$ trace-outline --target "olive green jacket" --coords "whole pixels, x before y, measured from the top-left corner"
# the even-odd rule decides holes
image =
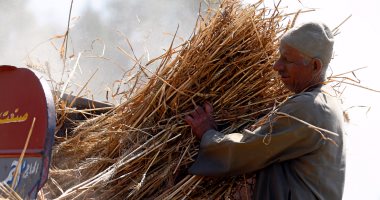
[[[345,173],[345,155],[343,125],[343,113],[337,100],[323,91],[320,86],[310,91],[295,95],[282,104],[270,118],[267,123],[253,131],[247,131],[225,135],[215,130],[209,130],[203,135],[198,156],[195,162],[188,171],[192,174],[210,176],[221,176],[238,175],[246,173],[255,172],[257,177],[253,199],[260,200],[310,200],[314,199],[329,200],[337,200],[342,198]],[[339,134],[337,136],[323,131],[318,131],[305,123]],[[296,118],[287,117],[280,113],[284,113]],[[296,120],[300,118],[303,122]]]

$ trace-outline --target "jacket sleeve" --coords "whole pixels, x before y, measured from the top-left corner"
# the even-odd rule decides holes
[[[303,123],[288,117],[273,115],[268,122],[254,131],[245,131],[242,133],[234,133],[226,135],[214,130],[209,130],[203,135],[198,156],[195,162],[189,169],[189,173],[198,175],[211,176],[236,175],[256,171],[274,163],[296,158],[316,150],[325,142],[320,133],[309,127]],[[315,112],[315,106],[299,98],[294,100],[290,100],[278,110],[308,122],[314,125],[319,112]],[[264,138],[268,142],[264,144]]]

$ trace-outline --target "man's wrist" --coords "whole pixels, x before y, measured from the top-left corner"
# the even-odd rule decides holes
[[[201,142],[201,147],[203,146],[207,146],[212,144],[221,140],[224,136],[223,134],[214,129],[209,129],[202,135]]]

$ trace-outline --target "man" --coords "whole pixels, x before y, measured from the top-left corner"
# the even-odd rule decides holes
[[[327,68],[332,56],[333,46],[333,36],[329,28],[323,23],[310,22],[289,30],[282,38],[280,42],[280,57],[274,65],[274,69],[278,72],[284,85],[295,94],[276,109],[269,117],[265,124],[252,131],[246,130],[242,133],[235,133],[224,135],[217,131],[217,127],[212,115],[212,106],[207,103],[202,107],[198,107],[191,113],[184,118],[191,127],[193,132],[201,141],[198,157],[189,170],[191,174],[210,176],[227,176],[255,172],[256,176],[255,189],[252,198],[258,200],[263,200],[267,199],[280,200],[290,199],[295,200],[310,200],[314,199],[329,200],[342,199],[345,171],[345,161],[343,125],[343,113],[337,100],[326,91],[327,86],[323,85]]]

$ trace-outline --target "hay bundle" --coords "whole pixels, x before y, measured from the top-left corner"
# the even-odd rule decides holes
[[[150,78],[146,81],[139,75],[130,80],[131,88],[125,92],[126,101],[122,104],[106,114],[87,121],[77,127],[73,136],[55,147],[50,179],[46,187],[49,192],[48,197],[57,197],[61,199],[84,198],[94,198],[139,199],[143,198],[176,199],[185,197],[214,199],[218,197],[229,196],[235,187],[244,183],[244,176],[238,177],[215,179],[208,179],[187,174],[187,170],[197,154],[198,142],[191,133],[190,128],[183,120],[185,114],[194,109],[195,104],[201,105],[205,101],[213,103],[215,116],[220,131],[226,134],[240,130],[256,122],[259,117],[264,115],[275,106],[276,102],[284,99],[289,93],[280,82],[272,68],[277,56],[278,38],[292,23],[283,28],[284,15],[277,9],[272,10],[262,7],[262,2],[244,8],[236,1],[224,1],[218,10],[198,22],[196,31],[192,38],[177,48],[170,47],[165,54],[144,66],[140,66],[140,74],[147,74]],[[155,73],[149,74],[148,66],[160,62]]]

